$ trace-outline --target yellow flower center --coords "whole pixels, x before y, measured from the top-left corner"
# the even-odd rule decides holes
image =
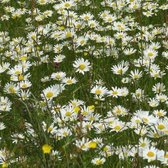
[[[23,75],[19,75],[18,78],[19,82],[20,81],[24,80],[24,76]]]
[[[89,114],[88,113],[87,111],[83,111],[82,114],[83,115],[85,116]]]
[[[85,16],[84,19],[84,20],[88,20],[89,18],[89,16]]]
[[[67,79],[67,84],[72,84],[72,80],[70,78],[68,81]]]
[[[94,110],[95,108],[95,106],[93,105],[89,106],[88,105],[89,110]]]
[[[9,87],[9,92],[12,93],[16,93],[16,91],[14,87],[12,86]]]
[[[135,120],[135,121],[137,124],[142,122],[138,119]]]
[[[143,121],[146,123],[148,123],[148,119],[147,118],[143,118]]]
[[[160,130],[162,130],[166,127],[162,124],[160,124],[156,127]]]
[[[28,85],[24,84],[22,86],[23,90],[25,88],[27,88],[27,86]]]
[[[98,89],[94,92],[98,95],[99,95],[103,92],[99,89]]]
[[[96,165],[101,165],[103,163],[102,160],[98,159],[97,161],[96,159]]]
[[[18,70],[16,71],[15,72],[16,75],[20,75],[21,73],[22,72]]]
[[[80,43],[82,45],[86,42],[83,40],[81,40]]]
[[[77,113],[81,110],[80,109],[78,106],[74,108],[74,112]]]
[[[153,136],[155,138],[159,138],[159,134],[158,133],[154,133]]]
[[[163,115],[163,113],[159,112],[156,114],[160,117],[164,116]]]
[[[117,91],[113,91],[112,93],[113,95],[117,95],[119,93]]]
[[[149,52],[148,55],[150,57],[152,57],[154,54],[151,52]]]
[[[68,38],[72,37],[72,33],[71,32],[67,32],[66,35],[67,39]]]
[[[154,157],[155,155],[155,153],[151,151],[150,150],[147,154],[148,157]]]
[[[118,125],[113,128],[117,131],[119,131],[121,128],[121,126]]]
[[[67,132],[63,132],[63,134],[65,137],[69,135],[68,134]]]
[[[81,64],[79,67],[80,70],[83,70],[87,67],[83,64]]]
[[[58,27],[61,29],[59,30],[64,30],[66,28],[63,26]]]
[[[119,109],[117,109],[116,112],[118,115],[121,114],[121,110]]]
[[[103,149],[103,151],[107,152],[106,151],[108,150],[108,147],[106,145]]]
[[[24,55],[20,57],[21,62],[22,61],[26,61],[27,60],[27,56],[25,55]]]
[[[69,115],[70,117],[72,113],[68,111],[64,114],[69,117]]]
[[[164,158],[168,159],[168,154],[167,152],[164,156]]]
[[[47,98],[49,98],[53,97],[53,93],[52,92],[48,92],[46,95]]]
[[[58,73],[56,76],[56,79],[60,79],[61,77]]]
[[[142,144],[139,146],[144,147],[146,146],[146,143],[140,143]]]
[[[63,5],[67,8],[69,8],[71,6],[70,3],[66,3]]]

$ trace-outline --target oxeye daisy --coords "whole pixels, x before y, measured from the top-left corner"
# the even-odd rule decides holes
[[[4,91],[10,94],[15,94],[19,92],[19,86],[13,83],[7,83],[5,86],[4,90],[6,90]]]
[[[112,88],[113,89],[108,91],[109,96],[111,96],[115,98],[119,98],[117,97],[121,96],[121,89],[120,89],[116,87],[112,87]]]
[[[48,2],[48,0],[38,0],[37,3],[41,5],[46,5]]]
[[[126,129],[126,126],[124,122],[120,121],[116,121],[109,127],[113,129],[110,131],[120,132]]]
[[[75,4],[74,0],[67,0],[69,1],[65,1],[60,4],[60,8],[61,7],[64,9],[69,9],[74,6],[75,6]]]
[[[95,95],[95,98],[98,99],[103,97],[108,94],[108,92],[107,88],[102,86],[97,85],[95,86],[91,89],[91,93]]]
[[[130,72],[130,76],[133,80],[137,80],[142,77],[142,71],[140,71],[137,69],[135,70]]]
[[[0,73],[2,73],[6,71],[10,66],[10,63],[4,62],[3,62],[1,66],[0,64]]]
[[[158,52],[152,49],[147,49],[144,51],[144,55],[146,59],[154,60],[158,53],[156,53]]]
[[[122,62],[117,65],[114,65],[111,69],[114,74],[121,75],[125,74],[129,67],[129,63],[127,62],[122,61]]]
[[[152,91],[156,94],[157,94],[167,91],[165,89],[165,85],[162,83],[158,83],[156,84],[152,87]]]
[[[117,106],[116,106],[112,109],[112,113],[116,116],[123,116],[127,115],[128,111],[127,109],[119,105]]]
[[[94,158],[94,160],[93,158],[91,162],[95,165],[100,165],[104,164],[105,160],[105,158]]]
[[[31,87],[31,85],[32,85],[30,81],[21,81],[19,84],[19,85],[21,89],[25,89]]]
[[[166,111],[161,109],[159,110],[154,110],[153,113],[154,115],[160,118],[160,117],[164,117],[166,115]]]
[[[81,58],[77,59],[75,62],[74,60],[73,66],[76,70],[76,72],[78,72],[84,75],[84,73],[90,70],[91,66],[89,61],[87,60],[82,59],[84,58]]]
[[[89,13],[84,13],[86,14],[81,15],[81,19],[85,21],[89,21],[89,20],[93,19],[93,15]]]
[[[55,72],[57,73],[53,73],[52,72],[51,77],[53,80],[58,80],[59,81],[65,78],[66,74],[67,73],[61,72]]]
[[[77,80],[75,78],[69,77],[67,77],[63,79],[62,82],[63,83],[67,85],[69,85],[77,83]]]
[[[148,160],[148,162],[150,162],[156,159],[157,155],[157,149],[153,147],[149,147],[143,150],[143,158]]]
[[[6,97],[0,97],[0,111],[10,111],[11,110],[11,106],[12,104],[10,100]]]
[[[43,92],[42,97],[47,98],[45,99],[50,100],[58,96],[64,89],[64,85],[54,85],[52,86],[51,86],[43,90]]]

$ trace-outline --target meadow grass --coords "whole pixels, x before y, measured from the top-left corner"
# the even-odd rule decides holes
[[[166,0],[147,1],[143,0],[57,0],[30,0],[26,1],[20,0],[0,0],[0,7],[0,125],[0,163],[2,168],[10,167],[15,168],[90,168],[95,167],[106,168],[166,168],[168,164],[168,118],[167,114],[168,108],[168,45],[167,41],[168,23],[168,4]]]

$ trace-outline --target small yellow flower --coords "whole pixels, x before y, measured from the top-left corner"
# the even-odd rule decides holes
[[[2,168],[7,168],[8,166],[6,162],[3,162],[2,164]]]
[[[44,154],[47,154],[51,153],[52,147],[50,145],[46,144],[45,144],[42,146],[42,150]]]
[[[95,149],[97,147],[97,143],[93,141],[92,141],[90,142],[89,143],[89,148]]]

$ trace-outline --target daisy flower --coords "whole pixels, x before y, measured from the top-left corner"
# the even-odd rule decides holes
[[[108,91],[109,96],[111,96],[115,98],[119,98],[117,97],[121,96],[121,89],[120,89],[116,87],[112,87],[112,88],[113,89]]]
[[[4,62],[3,62],[1,66],[0,64],[0,73],[2,73],[6,71],[10,66],[10,63]]]
[[[139,69],[134,69],[136,70],[130,72],[130,76],[133,80],[137,80],[142,77],[142,71],[137,70]]]
[[[143,158],[148,160],[148,162],[150,162],[154,160],[156,160],[157,153],[157,149],[153,147],[148,148],[150,147],[147,148],[143,150]]]
[[[105,158],[94,158],[94,160],[93,158],[91,162],[95,165],[100,165],[104,164],[105,160],[106,162]]]
[[[106,88],[102,86],[97,85],[95,86],[91,89],[91,93],[95,95],[95,99],[96,98],[102,97],[101,98],[108,94],[108,92],[107,88]]]
[[[55,72],[57,73],[52,73],[51,75],[51,79],[60,81],[60,79],[61,81],[64,77],[65,79],[66,73],[62,72]]]
[[[111,69],[114,74],[121,75],[125,74],[129,67],[129,63],[127,62],[122,61],[122,62],[117,65],[114,65]]]
[[[64,90],[64,86],[62,85],[56,85],[58,84],[51,86],[43,90],[42,98],[43,97],[44,97],[48,100],[50,100],[56,97]]]
[[[21,81],[19,84],[19,85],[21,89],[25,89],[31,87],[31,85],[32,85],[30,81]]]
[[[71,0],[67,1],[63,1],[60,5],[61,8],[65,9],[69,9],[74,6],[75,6],[75,4],[74,0]]]
[[[154,60],[158,53],[156,53],[158,52],[154,50],[150,48],[151,49],[147,49],[144,51],[144,55],[146,59]]]
[[[81,58],[77,59],[75,62],[74,60],[73,66],[76,70],[76,72],[82,73],[84,76],[84,73],[90,70],[91,66],[90,67],[90,62],[87,60],[82,59],[84,58]]]
[[[109,126],[113,129],[110,131],[120,132],[126,129],[125,123],[121,121],[116,121],[111,125],[113,126]]]
[[[162,83],[158,83],[156,84],[152,87],[152,91],[156,94],[157,94],[167,91],[165,89],[165,85]]]
[[[6,97],[0,97],[0,111],[10,111],[11,110],[11,106],[12,104],[10,100]]]
[[[12,83],[7,83],[4,88],[4,91],[10,94],[15,94],[19,92],[19,88],[16,84]]]
[[[63,83],[67,85],[69,85],[77,83],[77,80],[75,78],[69,77],[67,77],[63,79],[62,82]]]

